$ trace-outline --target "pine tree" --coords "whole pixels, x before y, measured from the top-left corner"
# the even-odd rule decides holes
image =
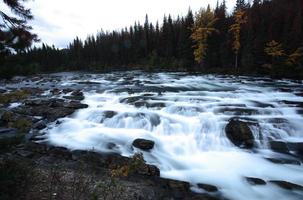
[[[0,9],[0,18],[2,18],[0,25],[0,57],[11,52],[12,49],[18,52],[24,51],[26,48],[30,47],[33,41],[38,41],[37,36],[38,35],[31,33],[32,27],[27,24],[28,20],[33,19],[30,9],[26,9],[22,3],[23,0],[2,0],[2,4],[1,2],[0,5],[3,4],[7,5],[11,10],[13,14],[11,16]]]

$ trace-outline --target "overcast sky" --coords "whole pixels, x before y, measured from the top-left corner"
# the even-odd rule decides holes
[[[146,12],[147,13],[151,22],[156,22],[158,19],[161,24],[164,14],[172,14],[172,16],[185,15],[190,7],[195,13],[200,7],[204,7],[208,4],[214,7],[216,4],[217,0],[37,0],[28,2],[28,7],[30,7],[35,18],[31,23],[34,29],[35,33],[37,33],[42,41],[48,44],[54,44],[59,47],[63,48],[67,46],[69,42],[73,40],[77,35],[84,40],[88,34],[95,34],[100,30],[117,30],[131,25],[136,21],[144,22]],[[229,9],[233,8],[236,0],[226,0]]]

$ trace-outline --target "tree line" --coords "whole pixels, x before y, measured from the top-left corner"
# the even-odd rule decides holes
[[[2,74],[6,74],[59,71],[64,70],[122,70],[141,69],[153,71],[166,70],[176,71],[181,70],[204,72],[267,74],[276,76],[303,77],[303,0],[254,0],[251,4],[244,0],[238,0],[232,13],[227,12],[225,1],[218,3],[214,9],[209,8],[201,8],[196,14],[189,10],[186,16],[179,16],[173,19],[170,15],[164,17],[162,22],[154,24],[150,22],[147,15],[143,24],[137,22],[132,26],[117,31],[107,32],[101,31],[82,40],[77,37],[64,50],[44,44],[40,48],[35,47],[20,51],[16,54],[6,55],[3,61]]]

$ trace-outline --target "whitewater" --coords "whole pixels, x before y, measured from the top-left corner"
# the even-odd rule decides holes
[[[76,74],[71,73],[55,74],[60,77],[59,86],[77,88],[83,91],[85,98],[82,103],[87,104],[89,108],[81,109],[72,115],[51,124],[43,131],[47,133],[43,139],[53,145],[66,147],[72,150],[91,150],[101,153],[118,153],[129,158],[138,152],[142,152],[147,163],[156,165],[160,170],[161,177],[191,182],[193,192],[207,192],[197,187],[198,183],[215,185],[223,196],[229,199],[241,200],[302,199],[303,193],[295,190],[285,190],[269,182],[265,185],[250,185],[244,177],[251,177],[260,178],[266,181],[275,180],[281,180],[303,185],[303,173],[302,158],[292,151],[287,154],[276,152],[271,149],[269,144],[271,140],[289,143],[303,143],[303,81],[275,80],[268,78],[258,77],[207,75],[193,75],[185,73],[147,73],[139,71],[121,72],[99,74]],[[237,117],[248,123],[255,139],[255,148],[250,150],[237,147],[226,137],[225,128],[229,120],[233,117]],[[138,138],[148,139],[155,142],[154,148],[149,151],[143,151],[132,146],[132,142]],[[268,158],[297,160],[300,164],[282,163],[273,163]]]

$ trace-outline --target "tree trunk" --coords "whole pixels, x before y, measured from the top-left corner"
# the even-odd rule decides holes
[[[235,69],[237,72],[238,66],[238,53],[236,53],[235,60]]]

